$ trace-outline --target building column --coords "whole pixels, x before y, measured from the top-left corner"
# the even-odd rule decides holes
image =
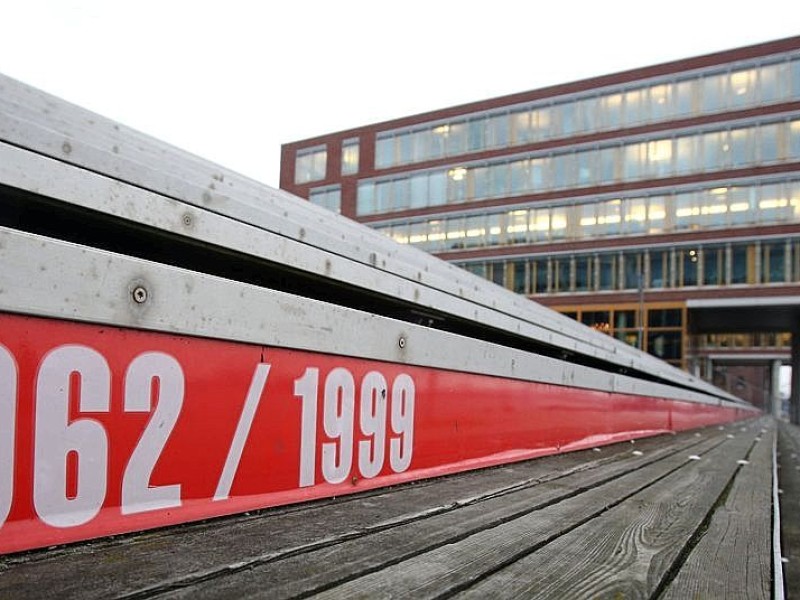
[[[791,365],[792,369],[791,378],[791,389],[789,401],[789,418],[791,423],[796,424],[800,424],[800,332],[796,330],[792,332],[791,349]]]
[[[780,360],[773,360],[770,364],[770,395],[769,395],[771,407],[770,406],[771,414],[777,419],[782,418],[782,402],[780,392],[780,371],[782,363]]]

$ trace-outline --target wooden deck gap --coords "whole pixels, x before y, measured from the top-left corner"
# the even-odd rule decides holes
[[[718,509],[724,506],[733,487],[737,476],[741,471],[743,465],[739,464],[733,472],[726,485],[697,528],[678,554],[671,566],[667,569],[658,585],[650,597],[651,600],[657,600],[661,598],[672,582],[680,572],[693,550],[700,542],[708,530],[715,513]],[[758,440],[753,440],[743,460],[749,460],[752,452],[756,445]]]
[[[511,557],[507,560],[499,563],[493,568],[482,573],[475,578],[458,586],[454,586],[445,593],[435,596],[436,600],[442,600],[450,598],[477,585],[482,581],[499,572],[518,561],[534,553],[561,537],[589,522],[599,517],[610,510],[658,483],[684,468],[691,461],[687,460],[654,479],[634,489],[628,494],[577,521],[568,527],[563,528],[539,543],[527,548]],[[646,465],[642,465],[636,469],[633,469],[626,474],[636,471]],[[709,451],[723,443],[723,441],[708,450]],[[591,488],[581,490],[582,494]],[[577,495],[573,493],[570,497]],[[613,477],[609,481],[617,478]],[[470,532],[471,535],[476,532]]]
[[[322,539],[308,544],[253,557],[232,565],[226,565],[150,586],[119,596],[120,600],[139,600],[187,588],[272,563],[365,537],[427,519],[545,483],[549,483],[616,462],[620,457],[615,456],[595,461],[589,466],[583,465],[549,476],[537,477],[492,490],[480,495],[366,527],[330,538]],[[697,440],[651,459],[645,460],[631,468],[598,480],[587,486],[580,486],[551,499],[486,523],[481,528],[468,530],[441,543],[420,548],[368,569],[362,569],[343,578],[328,582],[299,594],[295,598],[306,598],[410,559],[447,544],[457,543],[479,532],[496,527],[580,495],[600,486],[691,449],[709,440],[698,438]],[[555,534],[536,547],[513,559],[509,564],[542,547],[586,522],[596,517],[683,467],[686,463],[682,463],[660,477],[637,489],[618,501],[601,509],[586,519]],[[704,453],[710,452],[726,442],[724,438],[707,448]]]

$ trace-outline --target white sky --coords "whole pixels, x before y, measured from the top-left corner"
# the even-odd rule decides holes
[[[643,0],[405,0],[393,3],[387,0],[225,0],[0,0],[0,72],[135,128],[266,183],[277,186],[281,143],[480,99],[800,34],[800,0],[677,0],[650,2]]]

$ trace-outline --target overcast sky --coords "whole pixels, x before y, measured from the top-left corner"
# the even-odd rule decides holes
[[[452,105],[800,34],[800,0],[677,0],[650,2],[643,0],[483,0],[336,0],[225,0],[0,0],[0,72],[80,105],[266,183],[277,186],[281,143]]]

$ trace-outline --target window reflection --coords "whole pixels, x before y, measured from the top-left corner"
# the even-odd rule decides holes
[[[638,88],[610,90],[605,93],[565,100],[545,100],[518,106],[510,110],[488,111],[444,122],[381,133],[376,141],[375,166],[379,169],[476,151],[526,144],[542,140],[603,130],[611,130],[693,115],[739,109],[800,98],[800,60],[769,62],[724,72],[712,72],[680,78],[676,81],[662,81]]]
[[[782,285],[800,281],[800,237],[762,242],[757,241],[728,243],[699,244],[674,248],[655,248],[637,251],[612,251],[569,254],[550,257],[536,257],[457,263],[471,270],[478,266],[497,283],[521,293],[534,294],[625,291],[636,292],[641,284],[645,290],[702,286],[713,287],[736,285]],[[667,309],[649,313],[647,328],[658,329],[679,327],[683,317],[681,310]],[[632,326],[631,314],[619,316],[624,321],[616,325],[621,328]]]
[[[698,229],[719,229],[738,226],[800,222],[800,179],[787,179],[758,184],[705,187],[681,191],[668,195],[632,196],[576,202],[568,206],[544,206],[536,208],[498,209],[481,213],[471,220],[491,218],[496,222],[494,233],[488,225],[468,227],[471,246],[496,244],[501,238],[503,244],[523,244],[564,239],[574,240],[638,234],[665,233]],[[391,186],[378,187],[379,202],[397,202],[387,193]],[[411,180],[410,185],[427,191],[428,178]],[[416,217],[414,223],[439,223],[441,216],[429,221],[424,217]],[[364,191],[367,197],[373,192]]]
[[[586,148],[525,157],[505,158],[491,163],[473,164],[406,175],[393,179],[396,189],[391,191],[392,203],[381,202],[372,206],[365,200],[358,202],[359,215],[373,214],[410,207],[419,207],[545,192],[549,190],[605,185],[613,182],[661,178],[696,172],[707,172],[800,158],[800,120],[761,124],[670,139],[662,138],[602,148]],[[428,188],[423,194],[421,181],[416,181],[409,187],[403,180],[428,177]],[[367,182],[362,182],[358,193],[373,193],[366,189]],[[377,180],[376,186],[387,185],[385,181]]]

